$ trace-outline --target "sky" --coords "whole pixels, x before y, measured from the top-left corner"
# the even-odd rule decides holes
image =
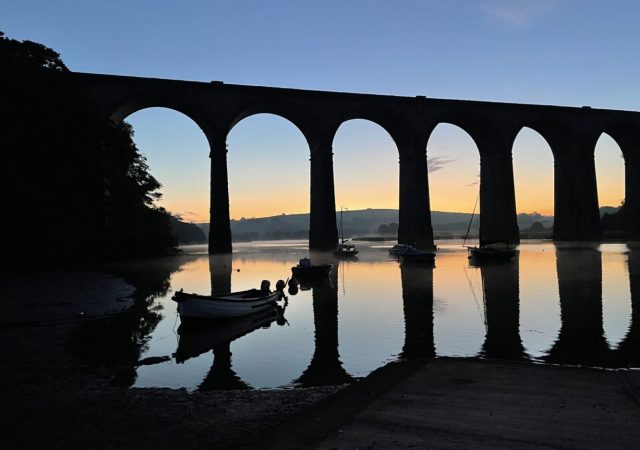
[[[19,1],[0,3],[0,29],[10,38],[40,42],[58,51],[68,67],[75,71],[201,81],[220,80],[229,83],[322,90],[446,98],[639,110],[640,98],[640,40],[637,29],[640,2],[632,0],[587,0],[321,1],[134,1]],[[309,211],[309,150],[300,132],[287,120],[271,115],[256,115],[239,122],[229,135],[229,185],[232,219]],[[134,126],[136,144],[147,158],[153,175],[163,184],[163,206],[190,221],[208,220],[209,166],[207,142],[197,125],[176,111],[153,108],[136,112],[126,119]],[[361,119],[344,123],[333,142],[336,200],[337,208],[398,208],[398,153],[393,141],[381,127]],[[478,191],[479,156],[474,143],[463,130],[441,123],[428,142],[430,197],[433,211],[472,211]],[[513,150],[517,212],[553,213],[553,157],[543,137],[525,128],[518,136]],[[595,150],[600,205],[618,205],[624,197],[624,163],[615,141],[603,134]]]

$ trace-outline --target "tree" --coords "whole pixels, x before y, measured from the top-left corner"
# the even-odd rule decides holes
[[[0,32],[0,96],[3,100],[3,107],[0,111],[0,143],[3,171],[0,183],[4,206],[8,213],[2,222],[5,254],[14,258],[25,256],[56,261],[72,258],[124,257],[165,253],[175,247],[169,223],[169,214],[154,204],[160,197],[160,183],[150,174],[146,161],[133,143],[131,126],[124,124],[116,125],[105,119],[93,115],[83,100],[67,85],[65,75],[68,70],[56,52],[38,43],[8,39]]]

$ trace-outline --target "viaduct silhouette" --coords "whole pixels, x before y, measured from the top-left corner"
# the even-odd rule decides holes
[[[211,179],[209,253],[231,252],[226,140],[231,129],[244,118],[259,113],[275,114],[292,122],[304,135],[310,150],[310,219],[309,246],[313,251],[334,249],[338,240],[334,187],[332,141],[341,124],[352,119],[365,119],[380,125],[393,138],[399,153],[399,243],[413,243],[422,248],[433,247],[433,233],[431,223],[426,148],[430,134],[439,123],[453,124],[467,132],[475,142],[480,154],[480,236],[483,241],[520,242],[517,224],[511,146],[522,127],[531,128],[544,137],[551,148],[554,158],[554,240],[598,241],[601,237],[594,155],[596,143],[602,133],[610,135],[622,150],[625,163],[625,208],[627,235],[640,238],[640,123],[640,113],[599,109],[454,100],[316,91],[226,84],[219,81],[199,82],[79,73],[70,73],[70,83],[98,114],[118,122],[139,110],[151,107],[164,107],[179,111],[193,120],[204,132],[210,147]]]

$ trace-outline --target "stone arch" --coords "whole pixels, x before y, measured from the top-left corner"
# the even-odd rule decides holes
[[[525,128],[531,129],[541,136],[546,142],[550,148],[555,158],[564,152],[570,147],[572,134],[573,131],[569,123],[556,116],[541,115],[537,115],[532,117],[527,117],[517,122],[511,129],[511,148],[516,138],[521,132]]]
[[[516,208],[518,213],[531,213],[536,212],[553,215],[554,158],[553,152],[550,144],[540,132],[528,126],[521,126],[514,137],[511,147],[511,152],[514,163],[514,176],[516,199]],[[541,157],[532,162],[527,163],[525,172],[518,169],[525,166],[517,163],[522,158],[526,160],[534,157],[525,158],[525,153],[516,151],[519,147],[525,150],[534,145],[540,146],[534,150]],[[550,185],[551,189],[547,197],[551,200],[551,204],[547,206],[538,204],[528,207],[522,206],[537,201],[540,195]],[[524,231],[526,232],[529,225],[525,225]],[[545,158],[549,159],[547,168],[546,163]],[[549,153],[545,155],[548,147]],[[521,138],[525,141],[518,142]],[[523,185],[529,187],[523,189]],[[547,146],[543,149],[537,149]]]
[[[309,163],[308,140],[297,125],[281,115],[270,113],[256,112],[246,116],[235,124],[227,135],[228,152],[227,157],[229,176],[230,215],[235,219],[253,216],[259,217],[277,215],[281,213],[292,214],[307,213],[309,205]],[[277,176],[286,167],[289,173],[286,184]],[[291,232],[307,231],[300,226],[300,230],[279,230]],[[293,238],[307,238],[298,232]],[[287,199],[286,203],[275,201],[279,199]]]
[[[119,99],[113,103],[109,109],[108,114],[109,119],[116,123],[122,122],[131,115],[142,110],[152,108],[164,108],[172,110],[182,114],[190,119],[197,124],[200,129],[207,135],[208,125],[202,113],[197,110],[192,104],[184,103],[177,99],[166,98],[154,92],[141,92]]]
[[[411,144],[415,142],[417,134],[409,122],[404,118],[391,110],[378,107],[365,106],[353,108],[340,115],[338,119],[334,122],[331,140],[333,142],[335,135],[340,127],[345,123],[352,120],[365,120],[373,123],[382,128],[393,140],[400,155],[407,151]]]
[[[377,123],[367,119],[356,118],[340,122],[339,128],[333,133],[332,142],[336,203],[338,209],[343,206],[353,209],[376,208],[399,208],[399,188],[398,145],[388,131]],[[390,205],[383,205],[390,199],[389,193],[395,195]],[[372,198],[381,203],[374,205]],[[397,222],[397,220],[392,220],[388,223]],[[344,192],[351,192],[347,196]],[[372,230],[360,230],[364,232]],[[346,149],[350,151],[340,151]],[[361,163],[366,160],[366,164]]]
[[[598,184],[599,204],[601,206],[618,206],[619,200],[614,200],[615,204],[610,204],[611,200],[609,197],[613,196],[604,193],[610,189],[604,189],[605,185],[603,176],[605,176],[602,172],[609,172],[609,179],[610,177],[616,177],[622,181],[622,192],[620,200],[624,201],[624,174],[625,170],[624,167],[625,155],[619,142],[610,134],[603,130],[598,136],[594,144],[594,151],[596,170],[596,179]],[[615,168],[610,167],[604,168],[602,163],[602,159],[597,155],[602,155],[602,150],[598,152],[599,147],[601,150],[604,144],[605,148],[609,147],[609,151],[613,151],[617,150],[611,146],[616,147],[619,152],[622,159],[621,166],[620,168]],[[614,171],[618,173],[618,169],[620,173],[613,175],[610,172]],[[608,166],[612,166],[616,164],[611,164]],[[609,139],[609,143],[605,142]],[[606,144],[613,144],[612,146]]]
[[[427,144],[435,128],[441,124],[446,124],[454,126],[465,132],[473,141],[480,155],[484,153],[488,154],[496,151],[495,146],[490,144],[496,142],[496,138],[501,135],[496,122],[484,114],[461,109],[454,110],[446,110],[438,112],[435,116],[430,118],[426,130],[426,136]]]
[[[229,133],[237,125],[242,121],[252,116],[263,114],[267,114],[277,116],[291,123],[305,138],[310,147],[312,144],[312,130],[313,124],[317,124],[317,120],[308,111],[304,111],[296,106],[277,101],[270,102],[266,101],[261,101],[236,109],[230,116],[231,119],[227,128]]]
[[[477,142],[469,132],[457,124],[449,121],[441,121],[432,128],[429,133],[426,149],[429,156],[427,160],[427,168],[430,173],[430,193],[432,210],[440,211],[465,212],[471,212],[478,194],[480,169],[480,153]],[[436,130],[447,130],[454,131],[459,136],[469,140],[473,147],[474,163],[473,173],[467,170],[463,171],[469,176],[463,181],[458,179],[459,188],[464,192],[474,192],[469,194],[469,201],[464,201],[458,206],[442,207],[439,203],[438,198],[445,197],[451,201],[451,195],[456,195],[451,191],[455,187],[450,184],[456,182],[455,178],[447,177],[444,181],[447,186],[447,192],[443,193],[440,188],[439,173],[433,174],[439,169],[434,164],[447,164],[451,163],[459,168],[461,163],[468,159],[469,155],[469,151],[464,151],[464,158],[458,157],[449,153],[444,155],[434,154],[434,139],[440,133]],[[462,146],[467,150],[469,141]],[[458,170],[457,175],[461,173]],[[438,158],[434,162],[434,158]],[[467,204],[466,208],[463,204]]]
[[[201,222],[207,220],[209,205],[209,184],[208,157],[210,150],[210,143],[206,134],[191,117],[175,109],[155,106],[138,109],[125,117],[126,123],[130,124],[134,132],[133,141],[146,160],[151,173],[161,184],[162,197],[158,203],[172,213],[181,216],[184,220]],[[188,173],[188,177],[183,176]]]

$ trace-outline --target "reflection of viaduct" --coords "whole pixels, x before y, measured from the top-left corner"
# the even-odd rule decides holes
[[[559,247],[556,254],[556,260],[561,320],[561,327],[554,343],[546,352],[542,360],[552,363],[615,367],[638,366],[640,362],[640,250],[629,251],[627,261],[631,291],[631,318],[629,328],[624,338],[613,349],[606,340],[603,327],[602,270],[601,253],[593,247],[566,249]],[[483,298],[486,332],[480,356],[493,359],[524,360],[529,358],[524,348],[520,334],[520,310],[519,265],[517,260],[507,263],[482,265],[480,269],[483,285]],[[308,366],[294,382],[304,386],[317,386],[349,383],[353,378],[342,366],[339,353],[338,280],[334,270],[331,283],[314,285],[312,290],[315,343],[313,356]],[[402,265],[401,270],[402,292],[405,327],[405,341],[400,356],[404,359],[427,359],[435,356],[433,300],[433,267]],[[214,358],[212,368],[198,389],[243,389],[249,387],[231,369],[230,341],[213,346]],[[213,292],[230,290],[232,272],[231,255],[217,255],[210,258]]]
[[[618,143],[624,155],[626,168],[626,203],[629,214],[629,231],[639,233],[635,225],[640,219],[640,125],[640,113],[582,108],[430,99],[423,97],[403,97],[314,91],[194,82],[76,73],[71,75],[73,85],[81,91],[100,114],[119,122],[138,110],[150,107],[167,107],[187,115],[202,129],[210,145],[211,173],[211,215],[210,252],[227,252],[231,250],[226,145],[227,134],[242,119],[257,113],[272,113],[287,119],[297,126],[307,140],[311,155],[310,248],[319,250],[334,248],[337,241],[333,172],[332,141],[337,130],[344,121],[358,118],[372,121],[384,128],[395,142],[399,153],[400,178],[399,219],[399,241],[426,247],[433,245],[426,157],[427,142],[432,131],[439,123],[451,123],[464,129],[476,143],[481,159],[481,232],[483,240],[518,241],[511,149],[516,136],[524,126],[540,133],[550,145],[555,159],[555,216],[554,235],[557,240],[599,240],[600,231],[594,157],[595,143],[604,131]]]

